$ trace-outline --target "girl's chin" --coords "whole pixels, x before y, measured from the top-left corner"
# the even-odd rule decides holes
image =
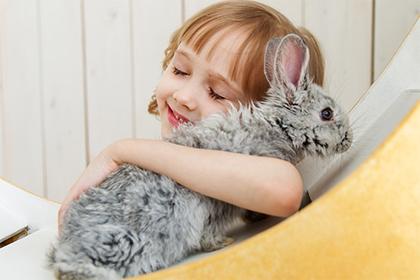
[[[164,138],[169,138],[172,134],[172,128],[168,123],[167,125],[163,125],[161,129],[161,137]]]

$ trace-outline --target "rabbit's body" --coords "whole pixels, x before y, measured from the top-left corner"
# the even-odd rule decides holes
[[[111,279],[151,272],[175,263],[194,251],[209,251],[223,247],[233,241],[224,235],[234,220],[242,216],[246,210],[196,193],[178,184],[169,178],[131,165],[125,164],[96,188],[92,188],[82,195],[79,200],[73,202],[65,217],[63,231],[57,244],[50,253],[50,265],[62,279]],[[231,110],[226,115],[216,114],[194,125],[186,124],[177,129],[168,141],[190,147],[219,150],[245,154],[280,158],[295,164],[308,154],[313,155],[326,156],[347,150],[351,143],[351,135],[347,118],[331,98],[325,95],[319,87],[305,80],[300,86],[305,90],[296,90],[293,103],[282,84],[272,82],[265,101]],[[289,43],[302,42],[294,35],[290,38],[274,42],[276,53]],[[333,109],[335,120],[325,120],[325,108]],[[266,52],[266,57],[282,58],[270,52],[270,42]],[[306,64],[303,62],[302,71],[306,71]],[[272,63],[265,67],[270,71]],[[307,76],[302,74],[299,82]],[[266,73],[269,79],[270,73]]]
[[[244,214],[245,210],[237,207],[193,192],[165,176],[131,165],[125,164],[96,188],[91,188],[70,206],[64,222],[64,226],[59,245],[53,252],[51,257],[55,266],[64,274],[68,267],[70,272],[84,269],[83,277],[94,276],[101,279],[112,272],[102,268],[106,267],[116,271],[117,275],[124,276],[135,275],[149,272],[171,265],[194,251],[209,251],[222,248],[232,240],[223,235],[233,222]],[[195,126],[183,125],[169,141],[191,147],[221,150],[254,155],[274,156],[294,162],[295,153],[288,143],[287,136],[264,120],[259,119],[248,109],[240,111],[233,111],[227,116],[215,115]],[[263,141],[268,137],[276,141]],[[102,270],[102,277],[97,276]]]

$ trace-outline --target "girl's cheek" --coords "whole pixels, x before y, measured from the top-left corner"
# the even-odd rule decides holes
[[[157,101],[159,106],[159,102],[162,103],[163,103],[166,98],[171,95],[170,81],[165,77],[162,77],[157,86],[155,92]]]
[[[155,91],[154,93],[155,93],[157,104],[159,109],[160,107],[161,109],[162,103],[162,95],[161,88],[158,86]]]

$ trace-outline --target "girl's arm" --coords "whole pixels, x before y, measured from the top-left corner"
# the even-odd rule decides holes
[[[63,202],[59,212],[58,222],[60,227],[65,213],[71,202],[89,187],[97,185],[106,178],[108,174],[117,169],[121,163],[130,163],[169,177],[186,187],[196,192],[254,211],[276,216],[288,216],[297,211],[300,205],[303,191],[303,185],[301,177],[296,168],[289,162],[273,158],[246,155],[215,150],[197,149],[174,144],[159,140],[125,139],[112,144],[103,151],[90,163],[81,176],[73,186]]]
[[[274,158],[246,155],[221,151],[192,148],[157,140],[128,139],[117,142],[111,146],[111,153],[114,160],[118,163],[130,163],[169,177],[186,187],[196,192],[251,210],[275,216],[289,216],[298,210],[302,199],[303,187],[302,179],[296,168],[289,162]]]

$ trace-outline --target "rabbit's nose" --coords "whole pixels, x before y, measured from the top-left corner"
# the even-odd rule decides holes
[[[346,131],[341,141],[337,147],[337,152],[341,152],[340,153],[347,151],[350,147],[352,143],[352,135],[351,131]]]
[[[353,135],[352,130],[348,130],[345,132],[344,139],[344,140],[348,141],[351,146],[353,139]]]

